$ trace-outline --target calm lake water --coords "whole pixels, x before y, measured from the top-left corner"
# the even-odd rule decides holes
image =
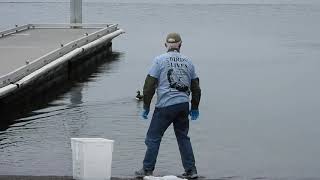
[[[183,41],[182,52],[192,58],[199,74],[203,94],[200,109],[200,119],[191,123],[190,135],[195,153],[199,174],[210,178],[229,177],[254,178],[261,177],[295,179],[320,178],[320,110],[320,60],[320,4],[254,4],[250,3],[234,4],[217,4],[194,1],[186,4],[181,1],[177,4],[166,0],[166,3],[85,1],[83,9],[84,23],[118,23],[127,33],[114,40],[113,48],[117,55],[114,60],[99,66],[95,72],[74,83],[71,89],[43,107],[27,114],[10,125],[0,129],[0,175],[72,175],[72,166],[70,137],[101,137],[115,140],[112,172],[112,176],[131,176],[135,170],[141,167],[145,150],[144,139],[150,120],[142,120],[139,116],[143,105],[134,99],[136,90],[142,88],[145,77],[154,56],[165,52],[164,39],[167,32],[176,31],[181,33]],[[38,23],[66,23],[69,19],[69,2],[2,3],[0,5],[0,30],[11,27],[15,24]],[[179,174],[183,171],[177,144],[171,127],[165,134],[161,147],[155,173],[156,175]]]

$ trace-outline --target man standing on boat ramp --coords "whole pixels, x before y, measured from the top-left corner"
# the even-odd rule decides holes
[[[136,177],[152,176],[154,170],[161,140],[167,128],[173,123],[174,130],[178,143],[183,166],[185,170],[182,176],[186,178],[193,179],[198,177],[192,145],[188,136],[189,126],[189,115],[191,116],[191,120],[196,120],[199,116],[199,112],[198,108],[201,95],[201,91],[199,83],[199,79],[196,74],[194,65],[189,58],[181,54],[180,50],[182,43],[181,36],[177,33],[169,33],[167,36],[165,46],[167,48],[167,52],[155,58],[152,66],[146,78],[143,90],[143,100],[144,104],[143,108],[142,117],[147,120],[150,109],[150,104],[155,91],[157,91],[157,100],[151,122],[146,136],[145,143],[147,147],[142,169],[135,172]],[[191,110],[189,107],[190,95],[191,93]]]

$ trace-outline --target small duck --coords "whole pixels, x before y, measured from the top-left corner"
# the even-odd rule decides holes
[[[139,101],[143,100],[143,95],[140,94],[142,93],[138,90],[137,92],[136,99]]]

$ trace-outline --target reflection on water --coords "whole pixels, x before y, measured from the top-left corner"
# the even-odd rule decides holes
[[[80,87],[75,87],[77,88],[74,88],[72,92],[70,94],[70,102],[72,106],[76,106],[80,104],[82,104],[82,89],[84,88]]]
[[[83,67],[79,67],[75,68],[71,75],[69,80],[65,82],[61,82],[57,85],[51,88],[52,90],[46,91],[45,95],[43,95],[39,98],[32,99],[32,103],[27,104],[30,100],[22,101],[21,107],[10,107],[9,110],[11,111],[1,111],[3,115],[1,118],[0,126],[0,130],[3,131],[10,127],[21,126],[17,124],[22,124],[26,126],[25,122],[33,120],[40,118],[48,118],[57,114],[60,112],[78,105],[82,103],[82,95],[83,83],[84,83],[93,79],[95,74],[100,73],[101,69],[99,66],[103,64],[109,64],[120,59],[121,53],[114,52],[106,58],[90,62],[88,61]],[[47,104],[51,101],[61,97],[66,92],[70,91],[71,88],[72,90],[70,93],[70,106],[66,108],[58,109],[54,109],[53,107],[61,108],[61,104],[53,104],[55,105]],[[50,114],[46,110],[45,112],[37,111],[31,111],[44,108],[49,106],[53,108],[49,110]],[[7,107],[2,107],[8,109]],[[81,76],[78,75],[81,74]]]
[[[39,103],[35,100],[32,105],[33,111],[27,114],[20,114],[18,119],[12,120],[12,116],[6,117],[6,113],[1,120],[3,122],[7,121],[9,123],[1,124],[0,139],[0,174],[27,175],[48,175],[52,174],[61,175],[70,175],[71,169],[65,167],[70,167],[70,145],[69,138],[78,136],[82,128],[87,124],[88,114],[83,106],[82,93],[83,89],[88,81],[95,81],[96,75],[103,71],[108,72],[111,66],[117,62],[122,54],[115,52],[106,58],[86,64],[85,68],[81,72],[81,77],[72,76],[72,79],[68,82],[63,83],[63,86],[57,87],[52,91],[46,95],[47,102],[39,101]],[[63,102],[64,97],[68,97],[69,102]],[[15,169],[20,169],[18,173]],[[53,168],[56,173],[52,173]]]

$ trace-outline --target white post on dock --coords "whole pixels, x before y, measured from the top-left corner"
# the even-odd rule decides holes
[[[73,23],[82,23],[82,0],[70,0],[70,12],[71,12],[70,17],[70,21],[71,25]]]

